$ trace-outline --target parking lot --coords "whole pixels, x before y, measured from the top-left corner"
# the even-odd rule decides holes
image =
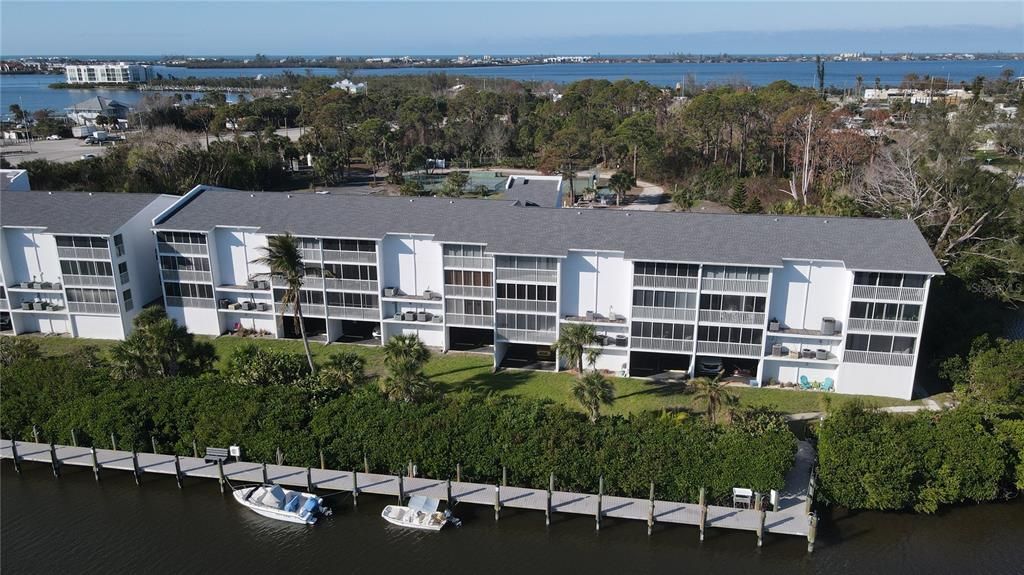
[[[109,145],[87,145],[81,139],[67,138],[62,140],[40,140],[29,142],[18,142],[4,141],[0,148],[0,155],[13,165],[17,166],[21,162],[39,159],[43,159],[58,162],[69,162],[79,160],[83,154],[90,154],[101,155]]]

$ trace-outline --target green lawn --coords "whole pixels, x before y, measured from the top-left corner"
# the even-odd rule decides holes
[[[485,355],[452,352],[447,354],[435,353],[425,370],[431,379],[449,390],[468,390],[509,394],[536,399],[546,399],[577,407],[569,391],[573,374],[520,370],[506,370],[492,374],[492,357]],[[613,406],[605,409],[607,413],[624,414],[667,409],[696,409],[692,394],[686,391],[681,384],[667,384],[638,379],[613,378],[617,398]],[[823,411],[827,402],[837,405],[862,397],[869,405],[884,406],[918,404],[896,399],[807,392],[792,390],[734,387],[730,389],[744,406],[770,406],[787,413]],[[285,351],[302,353],[301,342],[294,340],[257,340],[233,337],[211,338],[219,356],[218,367],[223,368],[227,357],[239,346],[254,342]],[[342,350],[355,352],[366,358],[368,371],[375,374],[382,371],[382,353],[380,348],[340,344],[325,345],[312,343],[314,357],[324,359],[330,354]],[[46,355],[62,355],[84,345],[94,345],[104,349],[116,343],[110,341],[57,337],[36,338]]]

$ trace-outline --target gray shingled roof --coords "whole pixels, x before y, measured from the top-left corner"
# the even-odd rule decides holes
[[[117,107],[128,108],[128,106],[118,101],[100,96],[94,96],[77,103],[67,108],[67,110],[84,111],[90,111],[101,112],[107,109]]]
[[[503,198],[511,200],[517,200],[534,206],[554,208],[560,207],[560,180],[538,179],[527,176],[512,176],[512,187],[502,190]]]
[[[378,239],[389,233],[427,234],[439,241],[485,244],[491,253],[565,256],[569,250],[621,251],[629,259],[769,266],[781,266],[783,259],[807,259],[843,261],[848,269],[941,274],[942,270],[914,223],[906,220],[648,212],[604,209],[521,208],[508,201],[337,195],[213,190],[201,192],[155,227],[185,231],[210,231],[217,227],[254,227],[267,234],[289,232],[303,236]]]
[[[25,191],[0,193],[0,227],[39,227],[50,233],[94,235],[110,235],[157,198],[156,194],[66,192]]]

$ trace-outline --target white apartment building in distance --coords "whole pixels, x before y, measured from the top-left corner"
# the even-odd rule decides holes
[[[153,77],[151,66],[140,64],[133,64],[122,62],[106,62],[108,63],[76,64],[67,65],[65,69],[66,82],[70,84],[88,84],[93,83],[114,84],[145,83]]]
[[[133,317],[144,305],[161,297],[160,284],[154,253],[155,245],[150,228],[154,217],[178,198],[173,196],[142,194],[28,191],[2,191],[0,198],[0,327],[16,335],[37,332],[105,339],[122,339],[130,333]]]
[[[270,236],[290,232],[301,239],[303,258],[311,268],[301,295],[307,332],[323,342],[414,334],[441,350],[482,349],[493,353],[495,367],[559,368],[559,359],[550,352],[562,324],[592,323],[600,336],[598,368],[639,376],[671,370],[699,372],[715,365],[759,383],[833,380],[837,392],[909,398],[912,393],[930,280],[943,272],[914,223],[906,220],[643,212],[530,207],[514,201],[362,196],[313,193],[252,193],[199,186],[153,220],[167,312],[194,333],[214,336],[243,328],[281,337],[296,337],[292,318],[282,319],[281,286],[255,261]]]

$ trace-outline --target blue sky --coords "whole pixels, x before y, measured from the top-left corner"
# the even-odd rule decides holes
[[[1024,9],[1021,2],[917,1],[885,2],[816,1],[784,2],[754,1],[687,2],[509,2],[487,1],[465,2],[267,2],[235,1],[215,2],[134,0],[99,2],[84,0],[63,2],[3,0],[0,4],[0,56],[72,54],[84,55],[251,54],[355,55],[378,54],[508,54],[575,53],[588,54],[837,52],[1024,51]]]

